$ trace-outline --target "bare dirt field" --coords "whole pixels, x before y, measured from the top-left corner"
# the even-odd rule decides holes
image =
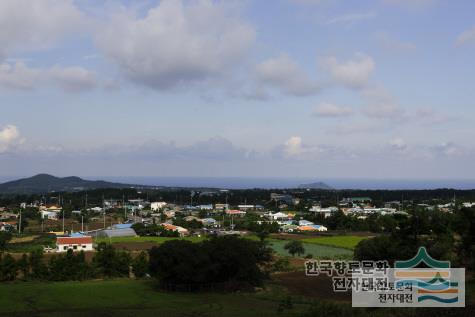
[[[321,275],[314,277],[306,276],[302,270],[298,272],[293,272],[279,273],[274,275],[273,278],[276,283],[283,286],[288,289],[290,294],[297,295],[311,298],[345,302],[351,302],[351,292],[333,292],[332,278],[325,275]]]

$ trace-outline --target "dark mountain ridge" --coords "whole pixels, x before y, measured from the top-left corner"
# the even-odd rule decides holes
[[[0,193],[9,194],[29,194],[55,192],[66,192],[87,190],[105,188],[118,188],[145,187],[136,185],[117,183],[98,180],[86,180],[76,176],[62,177],[58,177],[47,174],[39,174],[31,177],[7,182],[0,184]]]

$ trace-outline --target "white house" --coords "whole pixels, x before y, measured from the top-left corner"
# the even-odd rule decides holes
[[[156,211],[158,211],[163,208],[167,205],[167,203],[162,201],[163,202],[152,202],[150,206],[151,210]]]
[[[70,248],[74,251],[93,251],[93,240],[91,236],[76,236],[72,237],[68,236],[69,237],[57,237],[56,246],[56,252],[67,252]]]
[[[289,219],[290,218],[288,214],[281,212],[277,212],[273,214],[271,212],[266,216],[270,219],[275,220]]]
[[[54,211],[42,210],[40,212],[42,220],[43,219],[57,220],[58,218],[58,212]]]

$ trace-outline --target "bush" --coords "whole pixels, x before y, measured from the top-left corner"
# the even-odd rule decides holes
[[[100,243],[98,246],[96,254],[95,254],[92,262],[95,269],[98,274],[103,277],[125,277],[129,275],[129,266],[131,261],[130,256],[128,253],[121,251],[117,251],[112,245],[104,243]]]
[[[143,250],[137,257],[132,260],[132,266],[133,272],[136,278],[143,278],[148,272],[148,266],[147,255]]]
[[[159,280],[162,286],[171,285],[187,285],[189,290],[197,290],[206,285],[213,285],[226,283],[238,285],[248,285],[259,286],[267,275],[261,270],[261,266],[272,260],[270,250],[261,242],[231,236],[213,238],[199,243],[193,243],[183,240],[176,240],[168,241],[158,247],[152,248],[149,253],[150,273]]]
[[[299,256],[305,253],[305,250],[301,241],[295,240],[293,240],[289,242],[284,246],[284,249],[288,250],[289,254],[293,255],[291,256],[299,255]]]

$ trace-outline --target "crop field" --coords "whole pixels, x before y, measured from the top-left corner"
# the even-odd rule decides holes
[[[353,250],[360,241],[370,238],[369,237],[355,236],[350,236],[352,235],[347,236],[341,235],[343,236],[320,237],[316,237],[308,238],[301,239],[302,242],[310,244],[315,244],[335,247],[339,248],[343,248]]]
[[[0,316],[125,316],[221,316],[270,316],[275,315],[284,295],[271,294],[264,291],[257,293],[232,293],[228,294],[206,293],[201,294],[164,292],[154,289],[151,281],[124,280],[73,282],[63,282],[45,283],[23,282],[0,285]],[[308,305],[298,304],[285,316],[301,313]]]
[[[313,243],[305,243],[304,241],[303,246],[305,250],[305,255],[312,254],[312,258],[323,259],[351,259],[354,253],[349,249],[324,245],[321,245]],[[278,255],[285,256],[289,256],[288,251],[284,249],[285,244],[287,244],[289,240],[270,240],[270,244],[273,249]]]

